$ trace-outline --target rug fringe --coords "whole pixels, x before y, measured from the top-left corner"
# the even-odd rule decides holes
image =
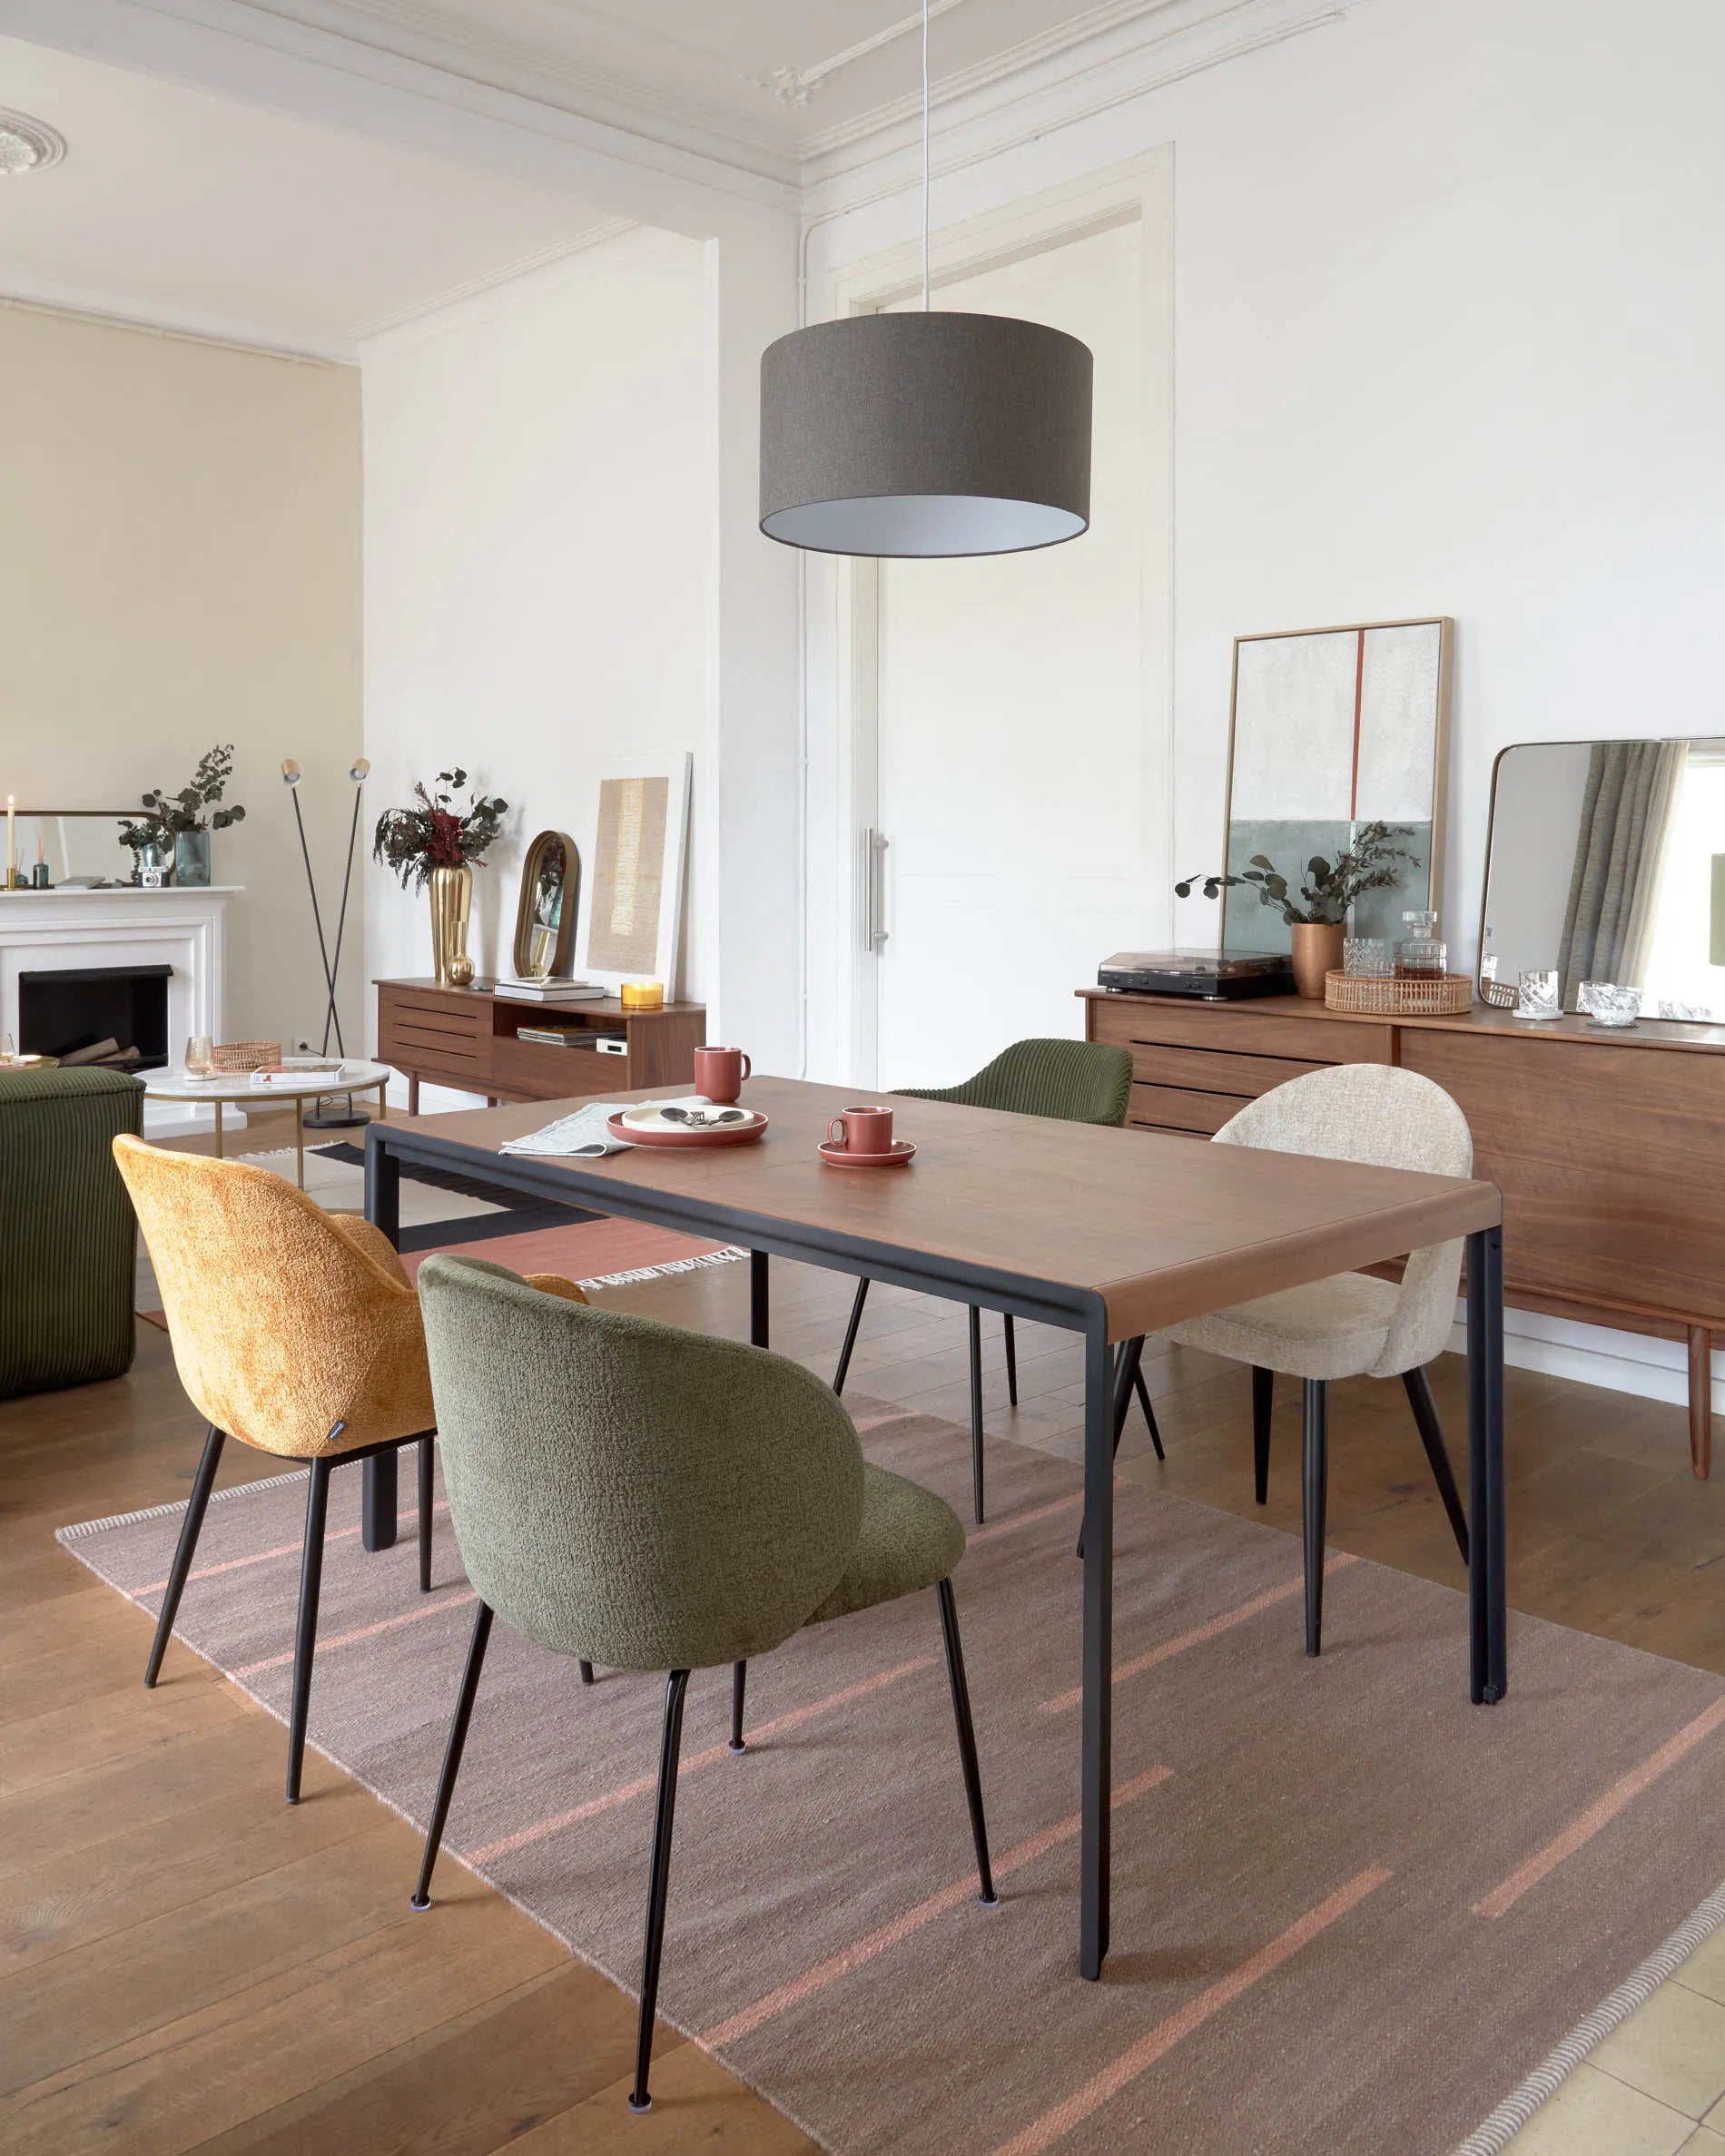
[[[750,1252],[742,1246],[731,1245],[708,1253],[649,1267],[626,1270],[606,1275],[585,1279],[577,1284],[584,1288],[616,1286],[730,1264],[750,1255]]]
[[[1627,2020],[1725,1921],[1725,1885],[1723,1882],[1693,1914],[1550,2053],[1497,2108],[1452,2152],[1452,2156],[1497,2156],[1589,2053]]]
[[[54,1539],[61,1544],[109,1529],[118,1528],[183,1512],[190,1499],[182,1499],[128,1512],[62,1526],[54,1530]],[[302,1468],[279,1475],[262,1478],[213,1491],[208,1501],[212,1506],[285,1483],[306,1480],[310,1469]]]

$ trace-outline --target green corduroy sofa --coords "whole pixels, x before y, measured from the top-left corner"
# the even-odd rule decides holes
[[[142,1131],[143,1088],[137,1079],[111,1070],[0,1070],[0,1398],[109,1379],[125,1373],[133,1360],[136,1218],[111,1151],[113,1136]]]

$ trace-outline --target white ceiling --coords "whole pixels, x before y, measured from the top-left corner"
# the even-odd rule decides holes
[[[43,46],[0,37],[0,103],[45,121],[67,138],[66,159],[48,171],[0,180],[0,292],[336,357],[352,356],[359,339],[504,280],[616,228],[598,209],[568,195]]]

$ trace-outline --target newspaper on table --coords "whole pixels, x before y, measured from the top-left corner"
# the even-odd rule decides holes
[[[701,1096],[691,1096],[664,1100],[609,1103],[593,1102],[537,1131],[506,1142],[498,1150],[506,1154],[596,1158],[630,1149],[630,1141],[619,1139],[606,1128],[608,1119],[626,1111],[672,1107],[710,1107]]]

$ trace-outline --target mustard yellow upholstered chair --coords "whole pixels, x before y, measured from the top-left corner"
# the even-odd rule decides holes
[[[155,1684],[198,1540],[226,1437],[309,1464],[310,1477],[290,1723],[287,1800],[299,1801],[330,1479],[335,1466],[418,1442],[420,1590],[430,1588],[433,1403],[418,1296],[394,1248],[379,1228],[355,1216],[328,1213],[285,1179],[261,1168],[159,1149],[132,1136],[113,1139],[113,1152],[135,1207],[160,1291],[180,1381],[209,1427],[169,1578],[146,1669],[146,1688]],[[555,1275],[530,1275],[535,1287],[581,1301],[580,1289]]]

